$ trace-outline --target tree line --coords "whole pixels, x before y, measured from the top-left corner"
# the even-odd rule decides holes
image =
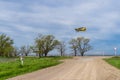
[[[19,48],[18,48],[14,46],[13,47],[14,42],[13,39],[12,39],[8,36],[5,34],[0,34],[0,56],[5,57],[10,57],[19,56],[19,54],[26,56],[27,56],[31,53],[36,53],[36,55],[40,56],[38,57],[47,56],[49,52],[55,49],[57,49],[57,50],[60,54],[61,56],[65,55],[66,47],[66,45],[64,41],[60,41],[56,39],[54,35],[46,35],[40,34],[36,37],[34,41],[34,45],[31,46],[29,45],[26,46],[24,45]],[[79,54],[82,56],[84,56],[84,53],[92,49],[92,47],[89,43],[90,41],[91,40],[83,37],[79,37],[71,39],[68,43],[69,43],[70,48],[72,51],[75,57],[76,56]]]

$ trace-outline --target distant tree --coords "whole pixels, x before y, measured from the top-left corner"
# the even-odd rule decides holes
[[[18,56],[19,54],[19,49],[16,47],[14,47],[13,50],[12,54],[13,53],[12,55],[14,56]]]
[[[58,51],[59,51],[61,56],[63,56],[65,53],[65,42],[60,42],[59,40],[59,45],[56,46],[58,47],[56,47]]]
[[[0,56],[5,56],[7,57],[11,56],[11,52],[13,51],[13,40],[8,36],[4,34],[1,34],[0,37]]]
[[[25,45],[20,48],[20,53],[23,55],[28,56],[28,54],[29,54],[31,50],[30,46],[25,46]]]
[[[70,44],[70,48],[74,51],[74,56],[78,55],[77,54],[78,47],[78,43],[76,39],[72,39],[69,43]]]
[[[36,51],[39,55],[40,58],[41,54],[43,57],[43,55],[47,56],[48,52],[49,52],[55,48],[59,43],[59,41],[55,39],[56,38],[52,35],[42,35],[40,34],[35,40],[35,47]]]
[[[92,49],[92,45],[91,47],[89,43],[90,41],[91,40],[83,37],[79,37],[76,39],[78,43],[78,49],[82,57],[83,55],[84,57],[84,53]]]
[[[37,54],[35,55],[40,57],[43,56],[41,52],[40,54],[38,47],[36,46],[30,46],[32,52]]]
[[[39,57],[43,56],[44,52],[44,45],[45,41],[44,40],[44,36],[41,34],[39,34],[37,38],[35,40],[35,45],[36,46],[32,47],[33,51],[39,55]]]
[[[9,47],[6,49],[5,50],[4,56],[9,57],[13,57],[12,53],[13,54],[14,47],[12,46],[10,47]]]
[[[84,56],[84,53],[92,49],[92,46],[89,45],[89,41],[91,40],[83,37],[79,37],[75,39],[72,39],[69,43],[71,46],[70,47],[74,52],[75,57],[77,54],[77,52],[80,52],[81,56]]]

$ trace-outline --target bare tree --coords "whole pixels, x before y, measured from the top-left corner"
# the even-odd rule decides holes
[[[81,56],[84,56],[84,53],[92,49],[92,46],[89,45],[89,41],[91,40],[83,37],[78,37],[77,39],[73,39],[69,42],[71,46],[70,48],[74,51],[75,57],[77,55],[77,51],[80,52]]]
[[[59,42],[59,46],[58,44],[57,47],[56,47],[58,51],[59,51],[61,56],[63,56],[65,53],[65,42]]]
[[[12,53],[14,53],[11,55],[15,56],[19,55],[19,49],[16,47],[15,46]]]
[[[29,46],[22,46],[20,49],[20,53],[23,55],[28,56],[28,54],[29,54],[31,50]]]
[[[78,43],[76,39],[73,39],[68,43],[72,46],[69,47],[74,51],[74,56],[76,56],[77,55]]]
[[[58,44],[59,43],[58,40],[57,41],[53,35],[39,35],[35,40],[35,49],[38,51],[36,51],[39,55],[39,57],[44,54],[46,57],[48,53],[49,52],[55,48]]]
[[[89,45],[90,39],[89,39],[82,37],[78,37],[77,39],[78,45],[78,49],[82,57],[83,55],[84,57],[84,53],[92,49],[92,46]]]

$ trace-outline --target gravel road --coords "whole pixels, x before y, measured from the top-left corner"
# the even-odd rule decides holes
[[[119,70],[105,62],[105,61],[102,60],[103,57],[76,57],[74,58],[69,60],[65,60],[64,63],[58,65],[53,67],[51,67],[44,69],[40,70],[30,73],[23,75],[18,76],[13,78],[7,79],[10,80],[120,80],[120,70]]]

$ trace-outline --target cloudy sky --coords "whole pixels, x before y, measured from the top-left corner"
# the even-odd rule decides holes
[[[0,0],[0,34],[4,33],[11,37],[14,41],[14,45],[20,47],[18,46],[27,45],[32,45],[34,42],[34,40],[38,33],[46,34],[50,34],[54,35],[57,39],[64,41],[67,43],[71,38],[74,38],[78,36],[83,36],[87,38],[90,38],[91,42],[89,43],[93,46],[93,50],[92,50],[88,53],[97,54],[101,53],[100,54],[104,51],[107,55],[108,53],[113,54],[114,52],[113,48],[116,47],[119,54],[120,50],[120,26],[119,28],[120,22],[120,1],[118,0],[68,0]],[[74,31],[74,29],[82,26],[86,26],[88,31],[84,32],[80,32],[78,33]]]

